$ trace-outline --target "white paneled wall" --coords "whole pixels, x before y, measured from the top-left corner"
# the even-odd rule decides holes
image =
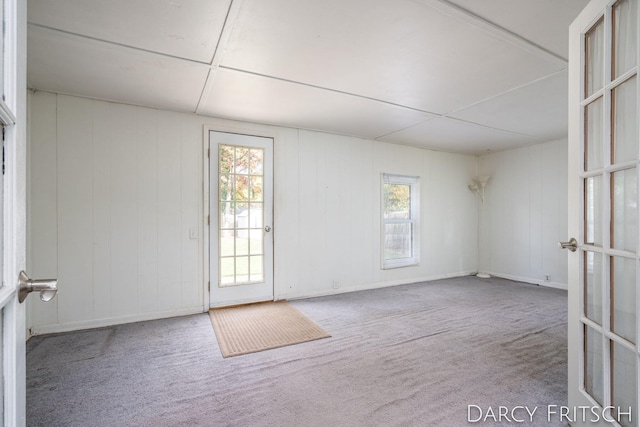
[[[275,229],[275,298],[295,298],[379,287],[471,273],[477,270],[477,222],[475,198],[466,185],[476,173],[477,159],[472,156],[448,154],[374,141],[322,133],[237,122],[48,93],[38,92],[30,94],[29,270],[33,277],[59,277],[59,295],[50,303],[42,303],[36,298],[29,298],[30,326],[35,333],[69,330],[204,311],[208,276],[204,192],[205,178],[203,140],[206,128],[275,137]],[[380,268],[380,176],[382,172],[421,176],[421,265],[387,271]],[[197,239],[190,238],[190,230],[196,230]]]
[[[567,240],[567,140],[559,140],[524,148],[495,153],[479,157],[479,174],[492,176],[486,187],[484,211],[483,238],[480,259],[480,269],[502,277],[567,289],[567,252],[558,248],[558,241]]]

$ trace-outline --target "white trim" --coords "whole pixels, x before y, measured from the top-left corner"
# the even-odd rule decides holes
[[[0,287],[0,309],[8,304],[10,299],[14,297],[16,292],[16,288],[9,286],[2,286],[4,287]]]
[[[487,273],[494,277],[506,279],[514,281],[526,283],[540,286],[563,290],[567,291],[569,286],[565,283],[557,282],[547,282],[543,280],[526,277],[500,273],[491,271]]]
[[[177,317],[204,313],[199,305],[193,307],[172,311],[157,312],[132,315],[120,317],[91,320],[47,325],[34,327],[32,331],[32,336],[45,334],[66,332],[106,327],[129,323],[157,320],[167,318]]]
[[[413,284],[418,284],[424,282],[428,282],[445,279],[471,276],[475,274],[475,271],[462,271],[464,272],[449,273],[390,281],[363,284],[347,286],[342,286],[338,289],[312,291],[306,292],[299,292],[287,293],[278,295],[278,300],[291,300],[327,296],[360,291],[371,290],[389,287]]]
[[[0,98],[0,124],[7,126],[14,125],[16,122],[16,118],[13,112],[4,101]]]

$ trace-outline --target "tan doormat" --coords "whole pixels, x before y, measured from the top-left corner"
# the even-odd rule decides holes
[[[286,301],[280,301],[217,309],[211,309],[209,313],[221,352],[224,358],[246,354],[306,342],[331,336]]]

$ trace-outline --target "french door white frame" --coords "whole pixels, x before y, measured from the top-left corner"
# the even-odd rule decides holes
[[[3,247],[1,263],[2,281],[0,285],[0,313],[3,317],[1,334],[2,368],[0,379],[3,385],[1,396],[3,407],[3,416],[0,420],[4,426],[24,426],[26,422],[26,306],[17,302],[18,273],[25,268],[26,222],[26,2],[18,0],[2,0],[4,18],[3,87],[4,99],[0,104],[0,118],[5,130],[5,169],[2,206]]]
[[[569,237],[578,237],[578,251],[569,254],[568,265],[568,299],[569,303],[568,318],[568,409],[583,407],[596,407],[600,405],[584,390],[585,379],[584,352],[584,325],[603,330],[603,386],[605,405],[610,402],[611,373],[608,369],[610,350],[606,349],[608,339],[616,343],[616,338],[608,332],[609,320],[603,317],[602,327],[585,318],[583,309],[585,301],[583,282],[583,264],[585,251],[594,252],[597,256],[608,255],[629,257],[625,252],[614,249],[607,249],[607,243],[601,248],[585,244],[584,212],[584,179],[590,176],[605,176],[633,164],[639,170],[637,160],[620,165],[606,166],[610,163],[605,149],[603,172],[583,172],[581,164],[584,160],[584,146],[585,132],[583,106],[600,96],[603,100],[604,117],[603,144],[610,144],[610,88],[625,80],[634,72],[626,72],[611,82],[610,66],[605,66],[604,87],[584,100],[583,93],[585,86],[585,34],[604,17],[604,64],[611,64],[611,51],[610,22],[611,8],[617,1],[605,0],[592,0],[577,18],[570,27],[569,62],[569,144],[568,187]],[[609,223],[611,196],[608,181],[602,182],[602,205],[600,225]],[[608,279],[609,265],[603,264],[602,279],[603,286],[602,305],[610,307]],[[587,423],[578,418],[572,422],[571,426],[588,425],[612,425],[603,421],[592,423],[587,416]],[[640,326],[640,297],[636,295],[636,336]],[[638,250],[636,246],[636,282],[636,294],[638,290],[637,283],[640,278],[638,268]],[[602,241],[610,242],[608,227],[603,227]],[[637,85],[635,102],[640,103],[640,98]],[[638,361],[638,343],[636,342],[634,353]],[[632,414],[636,424],[639,414]],[[638,80],[637,63],[634,71]],[[636,56],[640,60],[640,51]],[[640,237],[636,240],[640,245]]]
[[[203,227],[202,240],[203,244],[202,248],[203,258],[203,311],[208,311],[211,307],[211,288],[217,284],[213,281],[217,279],[211,277],[212,272],[210,266],[211,250],[211,227],[216,227],[210,216],[211,196],[209,147],[210,132],[219,132],[269,138],[273,140],[273,146],[279,137],[277,133],[264,132],[259,130],[213,125],[204,125],[203,129]],[[275,273],[272,268],[273,292],[273,298],[277,300]],[[275,146],[274,149],[274,155],[272,163],[272,167],[274,167],[275,159]],[[275,202],[274,207],[273,221],[275,222]],[[275,234],[275,228],[272,224],[273,231],[270,233]],[[275,260],[275,245],[273,245],[274,257]],[[274,169],[273,177],[275,183],[275,169]],[[274,195],[275,193],[275,184],[274,182]]]

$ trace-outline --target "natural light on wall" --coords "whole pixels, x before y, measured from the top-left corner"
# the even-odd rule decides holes
[[[383,218],[382,243],[382,268],[387,269],[419,264],[419,235],[418,231],[419,225],[418,221],[419,215],[419,177],[388,174],[382,174],[382,214]]]

